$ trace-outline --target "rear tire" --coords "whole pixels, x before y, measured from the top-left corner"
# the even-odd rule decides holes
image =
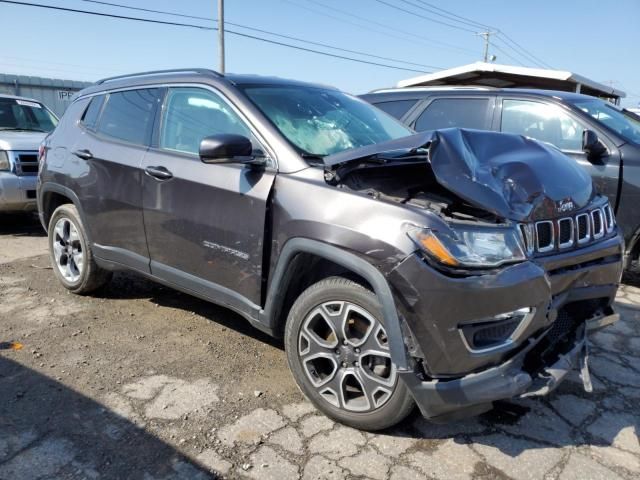
[[[290,310],[285,330],[285,347],[290,368],[298,385],[307,398],[321,411],[332,419],[358,429],[374,431],[394,426],[408,416],[414,408],[414,402],[407,387],[398,377],[395,365],[391,361],[387,337],[384,329],[382,310],[375,294],[357,283],[342,277],[329,277],[311,286],[300,295]]]
[[[73,204],[63,204],[54,211],[50,219],[48,227],[48,237],[50,257],[54,273],[65,288],[76,294],[87,294],[105,285],[112,278],[112,273],[99,267],[96,263],[88,243],[84,227],[77,210]]]

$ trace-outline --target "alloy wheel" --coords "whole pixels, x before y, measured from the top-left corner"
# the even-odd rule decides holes
[[[304,372],[320,396],[335,407],[354,412],[369,412],[381,407],[392,395],[396,382],[396,369],[391,360],[387,336],[383,326],[374,316],[362,307],[346,301],[330,301],[315,307],[304,320],[298,336],[298,352]]]
[[[77,228],[69,218],[63,217],[58,220],[55,225],[52,241],[53,252],[55,260],[56,266],[61,275],[70,283],[74,283],[78,281],[82,273],[84,264],[84,255],[80,238]]]

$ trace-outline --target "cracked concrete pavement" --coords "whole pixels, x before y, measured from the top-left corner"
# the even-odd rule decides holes
[[[594,335],[591,362],[595,392],[586,394],[575,374],[548,398],[502,402],[483,416],[445,425],[431,424],[415,414],[393,431],[371,434],[344,427],[319,414],[299,393],[288,371],[281,344],[256,331],[233,313],[128,274],[118,274],[113,283],[96,297],[72,296],[57,284],[48,265],[45,238],[31,220],[0,228],[0,341],[0,355],[0,479],[75,478],[124,478],[169,479],[187,478],[322,479],[362,478],[379,479],[640,479],[640,289],[628,284],[622,287],[616,303],[623,319],[617,324]],[[9,342],[19,342],[23,348],[14,350]]]

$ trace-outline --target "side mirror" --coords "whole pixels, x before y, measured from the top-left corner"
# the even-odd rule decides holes
[[[233,134],[215,134],[217,135],[207,136],[200,142],[199,153],[202,162],[214,164],[235,163],[252,163],[252,145],[250,139],[244,136]]]
[[[597,135],[594,131],[587,129],[583,130],[582,145],[582,150],[586,153],[589,158],[594,159],[598,159],[604,155],[607,151],[606,147],[599,139]]]

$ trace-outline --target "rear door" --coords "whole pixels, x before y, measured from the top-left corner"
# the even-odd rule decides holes
[[[611,205],[616,206],[620,160],[618,150],[599,132],[601,140],[607,144],[610,154],[596,161],[591,162],[582,150],[582,136],[584,129],[593,128],[587,124],[572,111],[560,105],[542,100],[527,99],[505,96],[500,99],[501,108],[498,123],[500,131],[519,134],[533,138],[554,145],[567,155],[573,158],[590,173],[597,190],[609,198]]]
[[[142,161],[149,144],[155,112],[159,102],[161,88],[145,88],[110,93],[93,97],[81,119],[70,157],[73,164],[75,187],[87,220],[94,253],[99,257],[126,265],[145,272],[149,272],[149,257],[144,229],[142,207]]]
[[[251,138],[255,149],[268,151],[240,112],[220,93],[205,86],[169,87],[162,109],[157,141],[144,158],[145,175],[143,181],[144,220],[151,261],[151,271],[155,276],[217,300],[232,307],[260,303],[264,233],[267,201],[276,174],[275,165],[263,169],[237,164],[204,164],[198,154],[200,141],[206,136],[221,133],[241,134]]]
[[[407,124],[417,131],[422,131],[449,128],[463,128],[485,130],[490,130],[495,100],[490,96],[461,95],[453,97],[432,97],[423,103],[422,107],[416,109],[410,117],[405,120]]]

